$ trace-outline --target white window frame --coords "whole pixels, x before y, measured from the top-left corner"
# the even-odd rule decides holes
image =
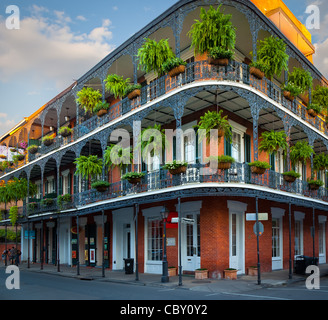
[[[303,255],[304,251],[304,242],[303,222],[305,215],[303,212],[295,211],[294,214],[295,228],[296,226],[296,222],[299,223],[300,230],[299,241],[300,245],[298,254],[296,254],[295,250],[294,253],[295,257],[298,255]],[[295,237],[294,242],[295,246],[295,248],[296,250],[296,228],[294,233]]]
[[[228,120],[232,128],[232,134],[235,133],[239,135],[240,135],[240,163],[244,163],[245,161],[245,150],[244,135],[246,134],[247,128],[240,124],[232,120]],[[235,159],[236,162],[239,162],[239,159]],[[233,157],[233,153],[232,151],[232,155]]]

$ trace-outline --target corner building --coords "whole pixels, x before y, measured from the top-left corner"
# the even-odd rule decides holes
[[[225,268],[238,268],[238,274],[246,274],[248,267],[257,265],[257,240],[253,230],[254,222],[246,221],[246,213],[256,213],[256,198],[259,213],[268,213],[268,221],[262,221],[265,230],[260,238],[261,271],[271,271],[289,268],[289,261],[297,255],[318,256],[320,265],[327,263],[327,207],[328,201],[326,171],[314,172],[313,157],[304,164],[298,163],[295,168],[302,176],[293,183],[284,182],[283,174],[289,166],[289,150],[297,141],[306,140],[316,153],[328,153],[328,131],[323,114],[313,117],[307,114],[307,102],[299,96],[291,102],[284,97],[281,87],[294,67],[309,71],[313,79],[313,86],[327,86],[327,81],[312,64],[313,47],[309,33],[281,1],[253,1],[239,0],[201,1],[181,0],[107,56],[72,85],[1,138],[1,149],[9,158],[11,148],[18,148],[21,141],[40,147],[35,155],[26,153],[25,159],[5,169],[0,179],[5,183],[15,178],[24,178],[37,186],[37,195],[18,203],[20,216],[18,222],[22,231],[22,260],[73,266],[77,264],[91,266],[102,266],[114,270],[124,270],[124,258],[132,258],[140,273],[162,274],[163,244],[163,220],[160,212],[165,206],[170,213],[167,225],[167,251],[168,265],[178,267],[180,253],[183,273],[192,273],[199,268],[208,268],[210,277],[221,278]],[[75,159],[81,156],[96,155],[102,159],[106,149],[111,143],[111,134],[117,129],[124,129],[130,134],[132,147],[136,145],[141,130],[159,123],[163,129],[182,129],[184,133],[164,154],[165,161],[181,158],[188,163],[187,172],[174,177],[158,163],[129,166],[128,170],[145,171],[145,176],[137,186],[120,179],[124,172],[118,167],[103,170],[101,178],[111,183],[109,189],[102,194],[91,187],[87,180],[76,174]],[[201,7],[208,9],[211,4],[216,8],[221,3],[225,13],[232,14],[232,22],[236,29],[236,50],[227,67],[210,66],[206,57],[194,54],[188,33],[195,19],[199,19]],[[232,141],[221,140],[218,153],[232,156],[235,160],[230,169],[202,175],[208,151],[206,143],[198,144],[192,131],[206,111],[222,110],[232,127]],[[147,74],[138,69],[137,53],[146,38],[157,40],[168,39],[173,52],[187,62],[185,72],[175,77],[164,75],[159,77],[153,72]],[[250,72],[251,51],[256,58],[259,41],[271,35],[283,39],[287,45],[288,67],[280,77],[257,79]],[[113,72],[142,85],[141,96],[133,100],[116,98],[105,90],[104,81]],[[85,87],[99,90],[110,106],[107,115],[100,117],[86,113],[76,101],[78,92]],[[263,131],[285,131],[288,143],[287,154],[279,151],[273,157],[259,151],[260,138]],[[266,161],[272,167],[261,176],[251,173],[248,163],[256,160]],[[316,190],[310,190],[306,180],[314,174],[319,174],[325,185]],[[178,217],[192,219],[190,224],[181,223],[181,243],[179,243],[179,227],[169,219]],[[73,132],[68,138],[59,135],[59,128],[69,125]],[[60,206],[56,200],[62,194],[71,194],[71,201]],[[42,137],[53,135],[53,143],[49,146],[42,144]],[[29,230],[35,233],[34,239],[26,239],[25,233]],[[50,205],[45,205],[45,199],[53,199]],[[10,223],[7,215],[1,225]]]

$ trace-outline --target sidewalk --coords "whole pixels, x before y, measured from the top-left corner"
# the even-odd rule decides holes
[[[289,270],[283,270],[261,273],[261,285],[257,285],[257,276],[252,276],[244,275],[238,276],[238,280],[214,279],[196,280],[193,275],[182,275],[182,286],[179,286],[179,276],[170,277],[169,283],[161,283],[161,275],[139,273],[139,279],[137,282],[135,274],[127,274],[123,271],[112,271],[105,268],[105,277],[102,276],[102,268],[98,267],[92,268],[90,267],[80,266],[80,276],[77,275],[77,268],[61,265],[59,273],[56,266],[52,265],[43,265],[43,271],[39,263],[35,264],[30,263],[30,268],[27,267],[27,263],[24,263],[19,266],[20,270],[50,274],[74,278],[87,281],[104,281],[131,284],[145,286],[157,286],[167,288],[177,288],[190,290],[217,293],[218,292],[227,292],[234,293],[251,291],[265,287],[280,286],[287,285],[299,281],[305,281],[307,275],[298,275],[293,273],[292,279],[288,279],[289,275]],[[320,272],[320,276],[328,276],[328,264],[319,265]]]

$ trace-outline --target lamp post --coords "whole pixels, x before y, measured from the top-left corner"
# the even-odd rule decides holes
[[[164,222],[164,232],[163,236],[164,240],[164,244],[163,263],[163,269],[161,281],[163,283],[169,282],[168,270],[168,266],[166,250],[166,223],[169,213],[168,209],[165,207],[163,207],[161,211],[161,215]]]

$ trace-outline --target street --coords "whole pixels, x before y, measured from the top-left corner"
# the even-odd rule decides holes
[[[166,288],[158,286],[145,286],[133,284],[115,283],[98,279],[90,281],[67,277],[24,271],[20,272],[20,290],[8,290],[6,287],[6,280],[9,275],[5,273],[5,269],[0,269],[0,300],[111,300],[134,301],[132,300],[145,301],[151,305],[151,301],[163,301],[167,300],[174,301],[191,301],[230,300],[264,300],[269,301],[274,300],[278,301],[291,300],[328,300],[328,277],[320,278],[320,290],[308,290],[305,286],[305,282],[297,282],[288,286],[265,288],[261,288],[244,292],[216,292],[189,290],[185,288]]]

